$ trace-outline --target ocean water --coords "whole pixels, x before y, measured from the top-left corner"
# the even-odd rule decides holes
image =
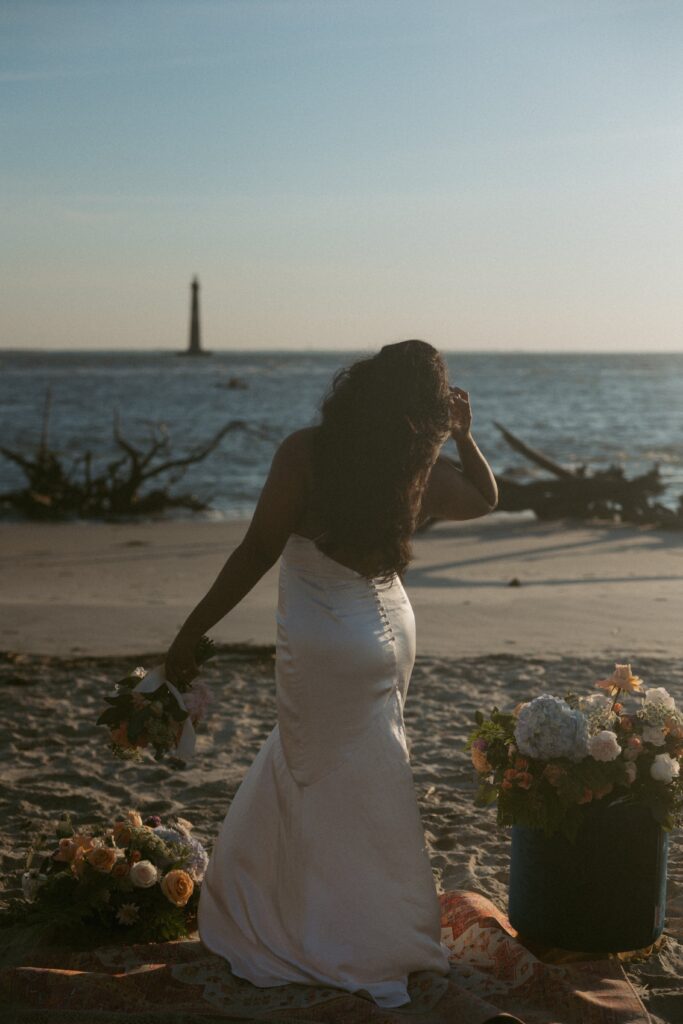
[[[39,440],[46,390],[52,392],[48,442],[69,460],[89,449],[96,465],[111,460],[116,452],[111,433],[115,413],[124,437],[143,446],[153,424],[165,424],[175,455],[203,442],[229,421],[241,422],[205,461],[192,467],[174,490],[191,492],[210,503],[209,515],[218,518],[247,516],[253,509],[277,444],[292,430],[315,423],[319,404],[336,370],[368,353],[330,352],[222,352],[199,359],[179,358],[171,352],[0,352],[0,434],[3,446],[29,453]],[[673,507],[683,490],[683,354],[505,354],[447,353],[450,380],[470,391],[474,435],[495,471],[521,472],[530,465],[506,445],[493,423],[499,422],[528,443],[570,468],[583,464],[595,470],[619,462],[631,476],[659,464],[668,489],[663,500]],[[24,477],[18,468],[0,457],[0,493],[22,485]],[[238,378],[245,387],[227,388],[230,378]]]

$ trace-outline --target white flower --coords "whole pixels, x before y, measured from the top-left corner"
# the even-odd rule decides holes
[[[665,688],[661,687],[650,688],[645,691],[644,708],[649,704],[659,703],[670,710],[675,710],[675,703],[674,699]]]
[[[621,754],[621,748],[618,743],[616,734],[612,731],[608,730],[603,730],[588,739],[588,750],[590,754],[595,760],[602,761],[613,761]]]
[[[134,903],[126,903],[120,907],[116,915],[118,922],[123,925],[132,925],[139,916],[139,907]]]
[[[612,709],[613,699],[603,693],[593,693],[586,697],[580,697],[578,703],[579,710],[583,713],[587,720],[589,734],[593,735],[603,730],[609,729],[615,724],[616,716]]]
[[[653,725],[646,724],[643,728],[642,735],[643,742],[647,742],[652,744],[656,747],[663,746],[665,743],[665,734],[663,730]]]
[[[158,880],[159,874],[155,865],[148,860],[142,860],[132,865],[129,875],[131,882],[136,886],[142,888],[148,888],[155,884]]]
[[[35,869],[23,872],[21,881],[24,898],[29,902],[33,903],[40,888],[44,885],[47,880],[47,876],[36,872]]]
[[[584,715],[578,709],[571,709],[565,701],[548,694],[543,694],[522,707],[519,713],[514,735],[520,753],[538,759],[548,759],[564,757],[577,761],[582,759],[587,753],[588,724]]]
[[[624,766],[627,784],[632,784],[635,780],[637,776],[637,768],[636,764],[632,761],[626,761]]]
[[[657,754],[650,768],[650,774],[653,779],[667,784],[672,782],[673,778],[678,777],[680,772],[680,765],[677,759],[672,758],[668,753]]]

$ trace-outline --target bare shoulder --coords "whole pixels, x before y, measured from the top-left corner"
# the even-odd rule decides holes
[[[282,464],[298,470],[307,470],[311,465],[313,440],[317,427],[306,427],[295,431],[288,435],[281,443],[276,452],[276,458]]]

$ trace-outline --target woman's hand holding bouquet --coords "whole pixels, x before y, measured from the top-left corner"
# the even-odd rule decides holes
[[[194,752],[195,736],[194,726],[205,717],[206,710],[211,701],[210,692],[206,684],[195,679],[199,667],[215,654],[212,642],[204,635],[192,650],[190,659],[185,658],[183,671],[179,671],[174,659],[171,669],[168,656],[165,664],[148,671],[139,667],[117,682],[115,695],[105,698],[109,706],[99,717],[96,723],[108,726],[110,731],[111,748],[115,756],[127,760],[142,760],[142,750],[151,747],[156,761],[170,754],[172,767],[182,767]],[[168,679],[169,671],[175,681]]]

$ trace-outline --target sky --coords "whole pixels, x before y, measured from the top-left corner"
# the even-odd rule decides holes
[[[366,349],[406,337],[423,337],[445,351],[683,351],[683,3],[679,0],[288,0],[84,0],[0,0],[0,348],[148,349],[184,347],[187,336],[190,279],[200,278],[203,342],[208,349]]]

